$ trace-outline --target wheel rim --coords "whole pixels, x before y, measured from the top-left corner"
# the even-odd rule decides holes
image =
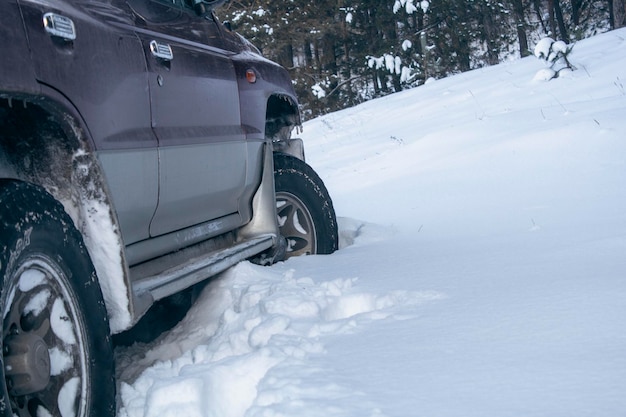
[[[18,416],[46,416],[77,417],[85,415],[87,392],[86,373],[87,353],[84,346],[83,325],[79,315],[75,297],[69,286],[68,279],[56,263],[43,255],[30,258],[19,267],[10,281],[3,313],[3,356],[5,367],[5,376],[13,413]]]
[[[317,250],[317,242],[313,219],[310,212],[305,204],[296,196],[290,193],[281,191],[276,193],[276,202],[278,221],[280,233],[287,241],[286,257],[297,256],[307,254],[315,254]]]

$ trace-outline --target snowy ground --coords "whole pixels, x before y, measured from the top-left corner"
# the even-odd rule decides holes
[[[311,121],[305,125],[306,156],[328,185],[341,221],[342,249],[333,255],[298,258],[267,268],[244,262],[223,274],[207,288],[183,322],[152,345],[118,349],[121,417],[225,417],[260,416],[389,417],[626,416],[626,29],[604,34],[577,44],[570,58],[578,70],[548,82],[532,81],[544,64],[533,57],[456,76]]]

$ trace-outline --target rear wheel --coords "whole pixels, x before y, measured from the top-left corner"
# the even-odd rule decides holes
[[[306,254],[329,254],[338,249],[338,236],[336,216],[330,196],[323,182],[313,169],[302,160],[286,154],[276,153],[274,157],[274,170],[277,211],[280,233],[287,240],[286,257],[296,256]]]
[[[113,371],[113,359],[106,311],[95,273],[81,237],[61,205],[44,192],[27,184],[12,182],[0,182],[0,234],[2,241],[0,248],[0,277],[2,284],[0,295],[2,310],[2,355],[4,363],[4,381],[13,415],[20,416],[86,417],[91,416],[113,416],[115,412],[115,387]]]

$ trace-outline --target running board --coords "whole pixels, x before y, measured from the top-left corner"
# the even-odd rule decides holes
[[[274,244],[275,236],[269,234],[254,238],[227,248],[208,253],[203,256],[196,257],[182,264],[154,275],[140,278],[134,277],[133,284],[133,291],[135,311],[133,316],[137,321],[154,302],[176,293],[219,273],[244,260],[271,248]],[[135,272],[131,267],[131,276]]]

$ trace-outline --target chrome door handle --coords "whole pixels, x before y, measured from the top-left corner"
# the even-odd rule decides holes
[[[50,35],[58,37],[70,41],[76,40],[76,32],[74,24],[72,20],[64,16],[53,13],[45,13],[43,17],[43,24],[45,29]]]
[[[173,60],[173,53],[172,49],[170,45],[166,43],[161,43],[153,39],[150,43],[150,48],[152,55],[157,58],[169,61]]]

